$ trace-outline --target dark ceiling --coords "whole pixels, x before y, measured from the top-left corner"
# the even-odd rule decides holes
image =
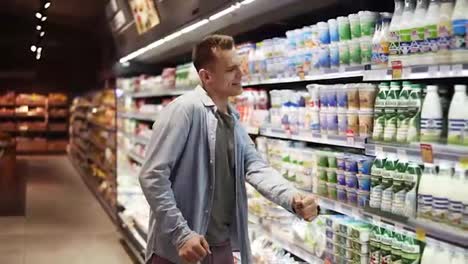
[[[52,87],[57,87],[74,85],[81,86],[89,86],[100,80],[100,74],[113,60],[114,51],[112,38],[105,20],[104,11],[107,0],[50,0],[51,4],[47,11],[47,19],[43,27],[46,33],[40,44],[43,48],[41,61],[36,61],[34,53],[30,51],[31,45],[36,43],[37,39],[36,26],[39,20],[35,17],[35,13],[40,9],[42,0],[2,0],[0,4],[0,32],[2,36],[0,40],[0,48],[3,54],[0,63],[0,83],[26,83],[30,86],[43,84]]]

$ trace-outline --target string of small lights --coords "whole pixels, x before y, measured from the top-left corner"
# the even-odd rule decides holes
[[[35,17],[37,20],[37,24],[35,30],[34,37],[35,35],[35,43],[31,45],[30,50],[35,54],[36,60],[40,60],[42,55],[43,48],[41,45],[45,36],[45,29],[47,17],[47,11],[48,9],[51,5],[51,1],[45,0],[41,0],[41,2],[39,10],[35,13]]]

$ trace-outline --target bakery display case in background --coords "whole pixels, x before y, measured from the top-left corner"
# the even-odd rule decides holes
[[[61,93],[37,94],[7,92],[0,95],[0,131],[10,134],[16,138],[17,143],[16,147],[19,154],[50,153],[61,153],[65,152],[68,139],[68,96]]]

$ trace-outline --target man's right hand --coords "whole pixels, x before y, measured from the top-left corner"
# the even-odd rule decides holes
[[[179,257],[183,259],[185,261],[189,263],[195,263],[200,261],[204,259],[207,255],[207,254],[211,254],[208,243],[204,237],[197,234],[193,235],[190,239],[186,241],[183,245],[178,251]]]

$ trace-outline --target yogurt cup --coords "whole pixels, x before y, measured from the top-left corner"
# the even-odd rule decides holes
[[[360,101],[359,96],[359,92],[358,85],[354,84],[349,84],[345,86],[346,88],[347,95],[348,109],[351,110],[357,110],[361,107],[359,105]]]
[[[329,30],[330,40],[333,44],[333,42],[338,42],[339,40],[339,34],[338,21],[335,19],[330,19],[326,22],[328,22]]]
[[[338,185],[346,186],[346,181],[345,172],[342,170],[337,170],[337,181]]]
[[[318,32],[320,44],[330,44],[330,35],[329,26],[327,22],[319,22],[317,25]]]
[[[320,120],[319,109],[311,109],[310,114],[311,122],[310,120],[311,129],[313,133],[319,133],[320,131]]]
[[[334,153],[330,153],[327,158],[328,158],[328,167],[331,168],[335,168],[336,170],[337,166],[337,155]]]
[[[350,65],[354,66],[361,65],[361,49],[360,40],[356,39],[354,39],[349,41],[350,59]]]
[[[358,112],[359,116],[358,120],[359,124],[359,136],[362,138],[370,137],[372,134],[373,130],[374,118],[373,120],[374,114],[373,110],[362,110]]]
[[[327,170],[326,168],[322,167],[318,167],[317,171],[319,180],[326,182],[328,181]]]
[[[358,185],[358,182],[356,174],[352,172],[345,172],[346,184],[346,185],[348,188],[352,188],[357,189]]]
[[[346,66],[350,64],[350,56],[349,45],[348,41],[341,41],[338,43],[339,55],[339,60],[340,66]]]
[[[354,39],[360,38],[361,36],[361,27],[360,18],[358,14],[349,14],[348,17],[350,25],[351,37]]]
[[[370,37],[374,35],[376,22],[378,17],[378,13],[374,12],[366,11],[362,11],[358,13],[360,21],[361,27],[361,35],[364,36],[370,36]]]
[[[327,134],[330,135],[337,135],[338,133],[338,119],[336,111],[330,110],[328,110],[326,114],[327,116]]]
[[[337,105],[338,110],[347,110],[348,108],[348,101],[347,92],[344,85],[336,85],[335,88],[336,89]]]
[[[328,91],[326,90],[326,86],[320,85],[321,86],[316,86],[318,87],[319,101],[320,105],[320,109],[324,109],[328,108]]]
[[[372,41],[371,37],[369,37],[365,36],[367,37],[362,37],[360,40],[361,58],[361,64],[369,64],[371,63],[372,55]]]
[[[316,154],[316,158],[318,167],[327,168],[328,166],[328,153],[323,151],[317,151]]]
[[[371,177],[370,175],[362,174],[357,174],[357,175],[359,190],[365,191],[369,192],[370,191],[371,181]]]
[[[336,184],[337,182],[337,172],[335,168],[328,168],[327,171],[327,182]]]
[[[338,123],[338,135],[342,136],[346,136],[347,131],[348,127],[347,116],[347,112],[348,111],[339,109],[337,113]]]
[[[335,111],[336,111],[337,107],[337,92],[336,88],[332,86],[328,86],[327,89],[327,93],[326,91],[327,96],[328,106],[328,110]]]
[[[323,134],[327,134],[328,126],[328,110],[324,109],[321,109],[319,113],[320,119],[320,132]]]
[[[373,159],[371,158],[365,157],[358,159],[358,171],[360,174],[371,175],[371,168],[373,163]]]
[[[330,67],[334,69],[338,68],[340,65],[339,48],[338,43],[335,42],[335,43],[330,44],[329,51],[330,49]]]
[[[341,185],[338,185],[336,186],[337,190],[337,197],[338,201],[343,202],[347,202],[348,198],[347,199],[347,194],[346,187]]]
[[[337,188],[336,183],[327,183],[328,198],[335,200],[337,200]]]
[[[336,156],[337,163],[337,167],[339,170],[343,170],[344,171],[346,167],[345,164],[345,157],[344,153],[337,153]]]
[[[350,172],[356,173],[358,172],[358,168],[357,161],[355,156],[350,155],[345,158],[345,171]]]
[[[337,18],[338,24],[340,41],[346,40],[350,40],[351,39],[351,35],[350,22],[348,18],[348,17],[341,16]]]
[[[359,109],[362,110],[373,110],[374,108],[374,104],[377,94],[377,90],[375,86],[371,84],[365,84],[361,86],[360,86],[358,91],[359,99]]]
[[[328,194],[327,183],[322,181],[319,181],[318,186],[318,194],[325,197],[328,197]]]
[[[357,205],[357,194],[356,189],[350,188],[346,188],[347,196],[347,202],[352,205]]]
[[[359,134],[359,118],[358,111],[354,110],[348,110],[347,115],[347,134],[352,135],[350,136],[355,136]]]

